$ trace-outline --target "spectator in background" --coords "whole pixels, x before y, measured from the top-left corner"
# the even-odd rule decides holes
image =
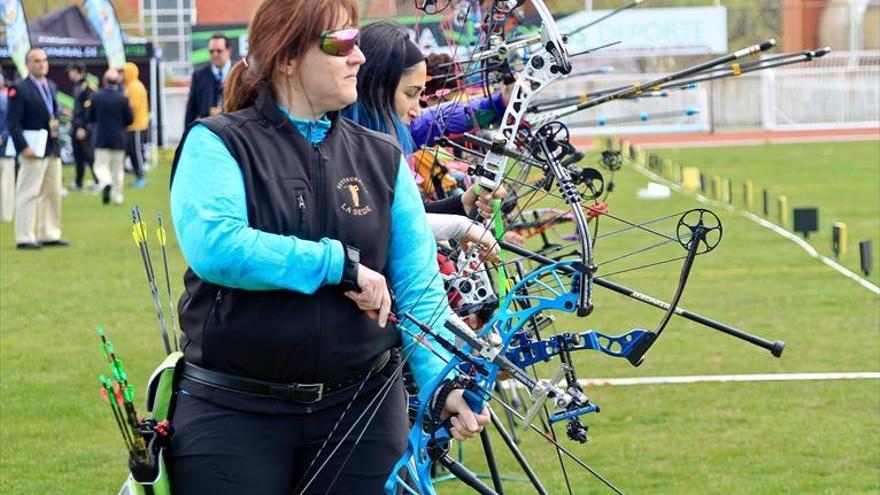
[[[81,62],[68,65],[67,71],[69,79],[74,85],[73,92],[74,106],[70,130],[72,141],[73,154],[76,168],[74,181],[71,185],[72,190],[82,190],[86,165],[90,169],[95,182],[98,182],[93,166],[94,158],[94,150],[90,139],[90,126],[86,120],[86,113],[90,104],[89,100],[95,92],[95,86],[87,80],[85,66]]]
[[[186,112],[185,126],[189,126],[194,120],[207,116],[213,116],[222,112],[223,86],[231,67],[229,40],[224,35],[215,33],[209,40],[208,46],[210,53],[210,63],[194,71],[192,78]]]
[[[45,246],[68,246],[69,242],[61,238],[61,161],[58,155],[58,105],[55,97],[56,85],[46,77],[49,69],[48,59],[45,51],[39,48],[33,48],[26,53],[26,64],[30,74],[9,90],[9,106],[7,120],[10,134],[20,158],[20,168],[16,182],[15,227],[16,246],[20,249],[38,249]],[[25,138],[25,131],[42,131],[49,133],[44,149],[32,149]]]
[[[106,206],[111,200],[116,204],[121,204],[123,199],[124,164],[126,143],[126,129],[134,120],[131,106],[119,85],[120,81],[118,71],[111,69],[103,75],[102,88],[92,98],[87,117],[88,121],[94,123],[95,167],[102,193],[102,201]]]
[[[443,102],[451,100],[456,97],[456,93],[460,89],[459,82],[462,78],[454,78],[454,71],[453,60],[450,55],[443,53],[431,53],[426,56],[426,62],[428,79],[425,84],[425,88],[423,98],[423,107],[430,107],[435,106]]]
[[[124,66],[124,91],[133,115],[133,119],[127,129],[125,152],[131,163],[132,169],[136,177],[133,187],[137,188],[145,186],[147,182],[144,176],[143,145],[143,137],[148,127],[149,121],[149,106],[146,88],[139,79],[139,69],[133,62],[126,62]]]
[[[8,96],[4,76],[0,72],[0,221],[9,222],[13,221],[14,203],[15,173],[15,164],[13,158],[5,156],[4,152],[6,147],[9,134],[6,119],[8,108]]]

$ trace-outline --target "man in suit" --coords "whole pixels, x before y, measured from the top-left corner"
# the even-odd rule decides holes
[[[16,183],[15,236],[17,249],[37,249],[50,246],[67,246],[69,242],[61,238],[61,161],[58,154],[58,105],[55,97],[56,85],[46,77],[49,66],[46,52],[39,48],[33,48],[26,54],[26,65],[30,74],[9,91],[9,108],[7,118],[10,135],[20,159],[20,168]],[[34,131],[45,130],[48,134],[45,150],[36,150],[31,148],[25,138],[24,131]]]
[[[120,85],[122,76],[114,69],[110,69],[103,75],[102,88],[92,98],[87,117],[88,121],[94,123],[95,169],[102,192],[102,201],[106,206],[111,200],[116,204],[123,204],[124,165],[126,144],[126,129],[133,121],[133,114],[129,102]]]
[[[210,63],[194,72],[192,78],[187,106],[185,121],[185,126],[202,117],[215,115],[222,112],[223,85],[231,67],[229,40],[224,35],[216,33],[210,38],[208,46],[210,53]]]
[[[90,126],[86,121],[86,113],[90,104],[90,100],[96,89],[87,79],[85,66],[81,63],[73,63],[68,66],[67,70],[69,79],[74,85],[73,94],[74,106],[70,130],[72,141],[73,154],[76,168],[74,181],[71,189],[78,190],[82,189],[86,166],[90,169],[97,183],[97,177],[93,170],[94,154],[90,138]]]

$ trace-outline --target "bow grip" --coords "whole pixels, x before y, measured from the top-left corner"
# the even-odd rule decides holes
[[[466,401],[470,407],[474,412],[478,414],[482,411],[484,404],[482,396],[471,390],[465,389],[463,392],[463,396]]]

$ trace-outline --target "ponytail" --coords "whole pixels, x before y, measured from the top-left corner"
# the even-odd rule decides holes
[[[261,88],[275,89],[284,67],[292,61],[300,58],[317,42],[323,31],[330,29],[342,18],[357,26],[359,17],[356,0],[261,0],[248,26],[248,56],[235,64],[228,75],[224,87],[223,104],[225,112],[233,112],[254,105]]]
[[[224,85],[223,106],[225,112],[233,112],[254,104],[261,86],[259,79],[251,70],[245,57],[232,66]]]

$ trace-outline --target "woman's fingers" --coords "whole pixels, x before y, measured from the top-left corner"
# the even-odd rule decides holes
[[[452,427],[449,431],[452,433],[453,437],[459,440],[465,440],[474,436],[476,432],[471,430],[463,424],[462,420],[460,415],[458,416],[453,416],[449,419]]]
[[[361,286],[361,292],[348,291],[343,294],[354,301],[359,309],[366,311],[371,318],[378,321],[379,326],[384,328],[387,322],[391,307],[391,298],[384,277],[374,272],[368,275],[361,277],[362,281],[359,285]]]
[[[378,323],[381,328],[384,328],[386,325],[390,311],[391,304],[391,300],[390,295],[387,290],[384,292],[378,313]]]

